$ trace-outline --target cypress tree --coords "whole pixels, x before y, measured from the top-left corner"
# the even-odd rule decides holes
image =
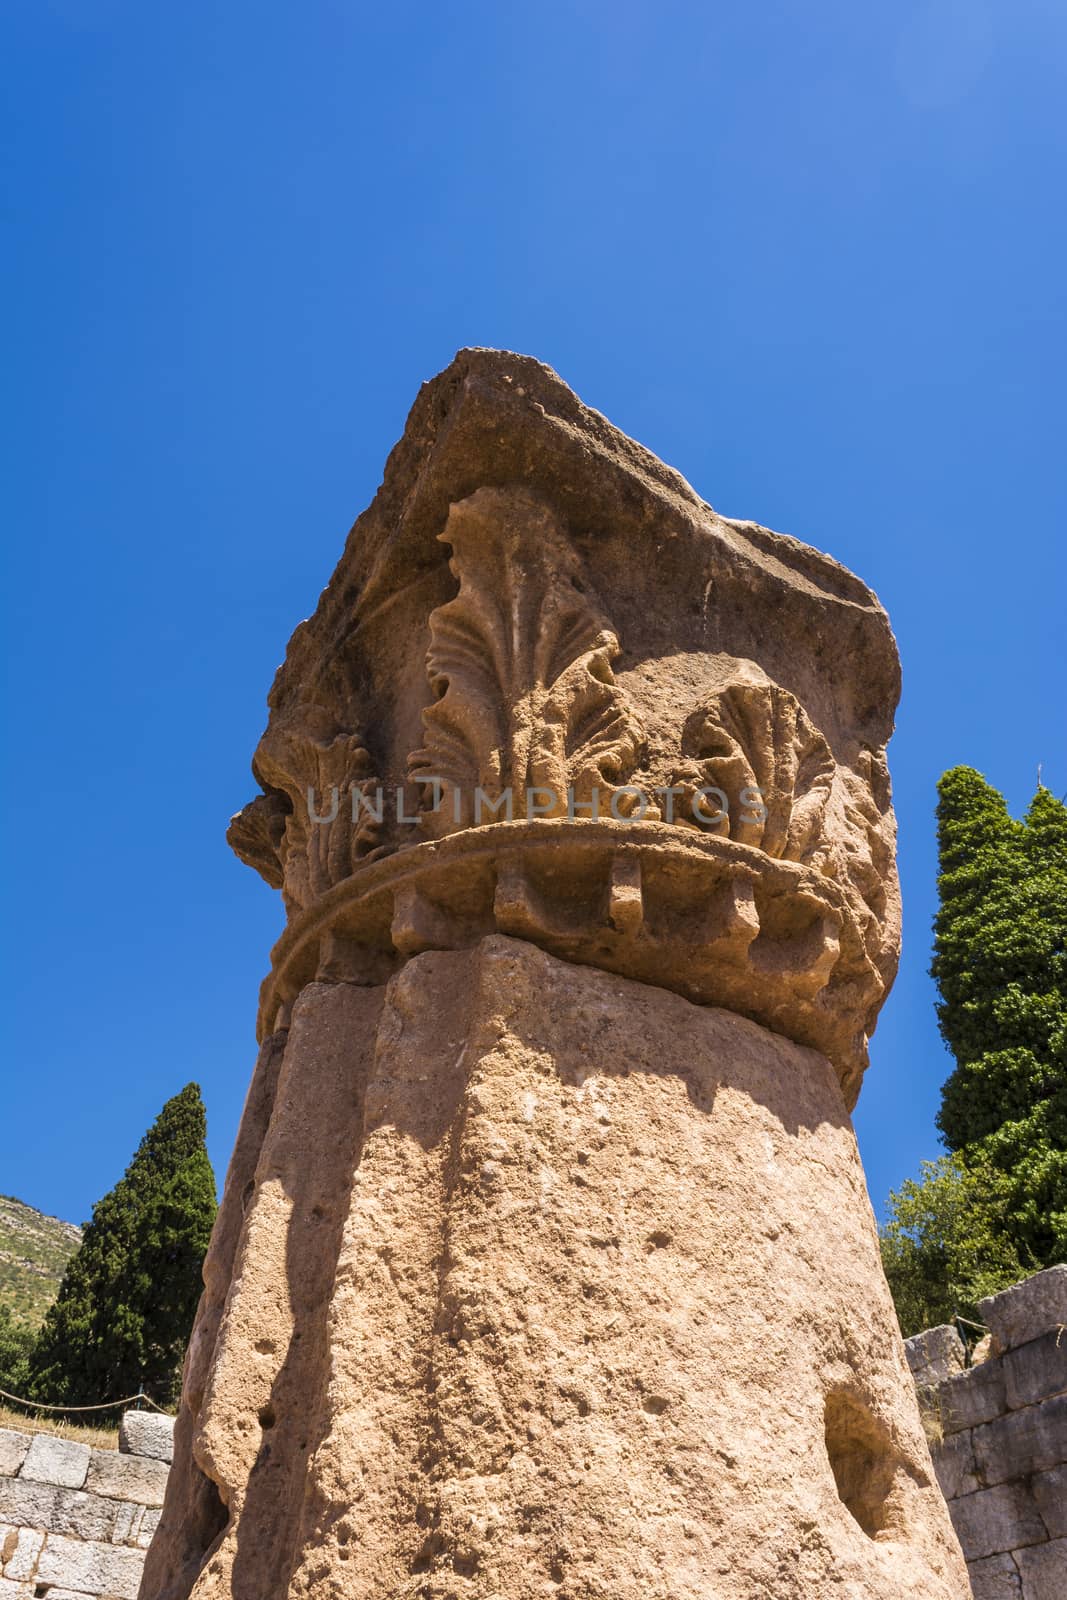
[[[181,1364],[200,1293],[200,1273],[216,1211],[215,1180],[205,1146],[206,1119],[198,1085],[191,1083],[167,1103],[141,1142],[123,1178],[96,1206],[39,1334],[30,1358],[31,1397],[44,1403],[73,1406],[119,1399],[143,1389],[162,1405],[177,1398]]]
[[[1000,796],[969,768],[947,772],[940,785],[939,826],[941,907],[935,925],[935,953],[932,969],[940,990],[939,1023],[958,1064],[944,1086],[938,1124],[948,1148],[995,1195],[1003,1232],[1030,1271],[1067,1259],[1067,807],[1040,786],[1022,824],[1009,819]]]
[[[17,1396],[25,1395],[28,1378],[28,1361],[33,1342],[33,1335],[30,1329],[13,1318],[7,1306],[0,1304],[0,1387]]]
[[[1067,1260],[1067,807],[1040,785],[1022,823],[1011,818],[1002,796],[971,768],[947,771],[939,785],[938,825],[940,906],[935,922],[935,950],[931,970],[939,988],[938,1024],[957,1065],[944,1085],[937,1123],[950,1154],[891,1197],[890,1218],[882,1233],[884,1263],[906,1333],[958,1312],[974,1316],[976,1299],[1043,1267]]]

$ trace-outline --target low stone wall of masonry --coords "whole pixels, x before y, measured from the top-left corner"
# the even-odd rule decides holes
[[[173,1452],[173,1418],[131,1410],[121,1418],[119,1451],[95,1449],[48,1434],[0,1429],[0,1600],[136,1600],[145,1554],[158,1522]]]
[[[939,1413],[943,1442],[931,1446],[935,1469],[968,1564],[975,1600],[1067,1600],[1067,1266],[1057,1266],[981,1303],[980,1313],[990,1332],[987,1358],[967,1368],[964,1346],[954,1326],[935,1328],[906,1342],[909,1363],[925,1408]]]

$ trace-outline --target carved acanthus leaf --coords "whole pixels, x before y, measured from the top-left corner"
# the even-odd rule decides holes
[[[597,601],[583,585],[579,560],[554,510],[524,489],[482,489],[452,507],[442,538],[452,547],[451,570],[460,582],[457,596],[431,614],[427,672],[435,700],[423,713],[424,744],[410,759],[410,776],[424,785],[437,778],[441,802],[431,811],[434,795],[428,794],[424,821],[428,831],[442,833],[493,819],[492,811],[475,814],[475,792],[480,789],[492,804],[511,792],[515,816],[524,815],[526,794],[536,788],[555,798],[544,815],[565,813],[569,789],[577,802],[587,801],[596,788],[605,808],[615,787],[632,773],[643,741],[640,726],[615,683],[611,664],[620,651],[618,641]]]
[[[232,818],[226,835],[227,841],[241,860],[258,871],[272,888],[282,889],[283,875],[280,859],[280,851],[291,806],[287,796],[275,789],[257,796]]]
[[[740,681],[721,691],[689,718],[683,731],[682,754],[692,758],[678,768],[672,781],[686,789],[685,801],[701,786],[715,786],[728,797],[730,838],[756,846],[771,856],[807,863],[817,854],[822,837],[824,816],[836,767],[829,746],[792,693],[772,683]],[[745,804],[745,794],[759,790],[759,803]],[[692,816],[688,802],[679,809],[680,821]]]
[[[357,864],[378,847],[382,830],[380,798],[369,753],[359,733],[332,730],[323,715],[306,711],[299,724],[272,729],[257,751],[256,771],[267,792],[236,817],[228,836],[237,853],[257,867],[272,885],[281,887],[288,907],[305,908],[330,887],[351,875]],[[241,847],[247,843],[256,851],[255,859]]]

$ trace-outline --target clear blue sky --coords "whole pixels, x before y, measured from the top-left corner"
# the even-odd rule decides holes
[[[295,623],[311,611],[423,380],[467,343],[511,347],[550,362],[582,396],[677,467],[716,508],[805,538],[859,571],[887,605],[903,651],[905,691],[892,755],[907,924],[902,974],[884,1015],[857,1121],[874,1204],[938,1148],[932,1119],[947,1068],[926,973],[934,898],[933,789],[944,767],[970,762],[1024,808],[1042,762],[1050,788],[1067,791],[1064,703],[1067,19],[1061,0],[723,5],[713,0],[362,5],[356,0],[157,5],[131,0],[6,0],[2,18],[5,533],[4,1063],[0,1189],[77,1222],[116,1179],[162,1101],[192,1077],[202,1084],[221,1178],[253,1061],[257,987],[282,918],[274,896],[224,845],[227,817],[254,793],[248,767],[272,674]]]

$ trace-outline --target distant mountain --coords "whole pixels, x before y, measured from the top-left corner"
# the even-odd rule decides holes
[[[81,1242],[81,1229],[72,1224],[43,1214],[11,1197],[0,1196],[0,1303],[8,1308],[13,1318],[37,1328],[55,1297],[67,1263]]]

